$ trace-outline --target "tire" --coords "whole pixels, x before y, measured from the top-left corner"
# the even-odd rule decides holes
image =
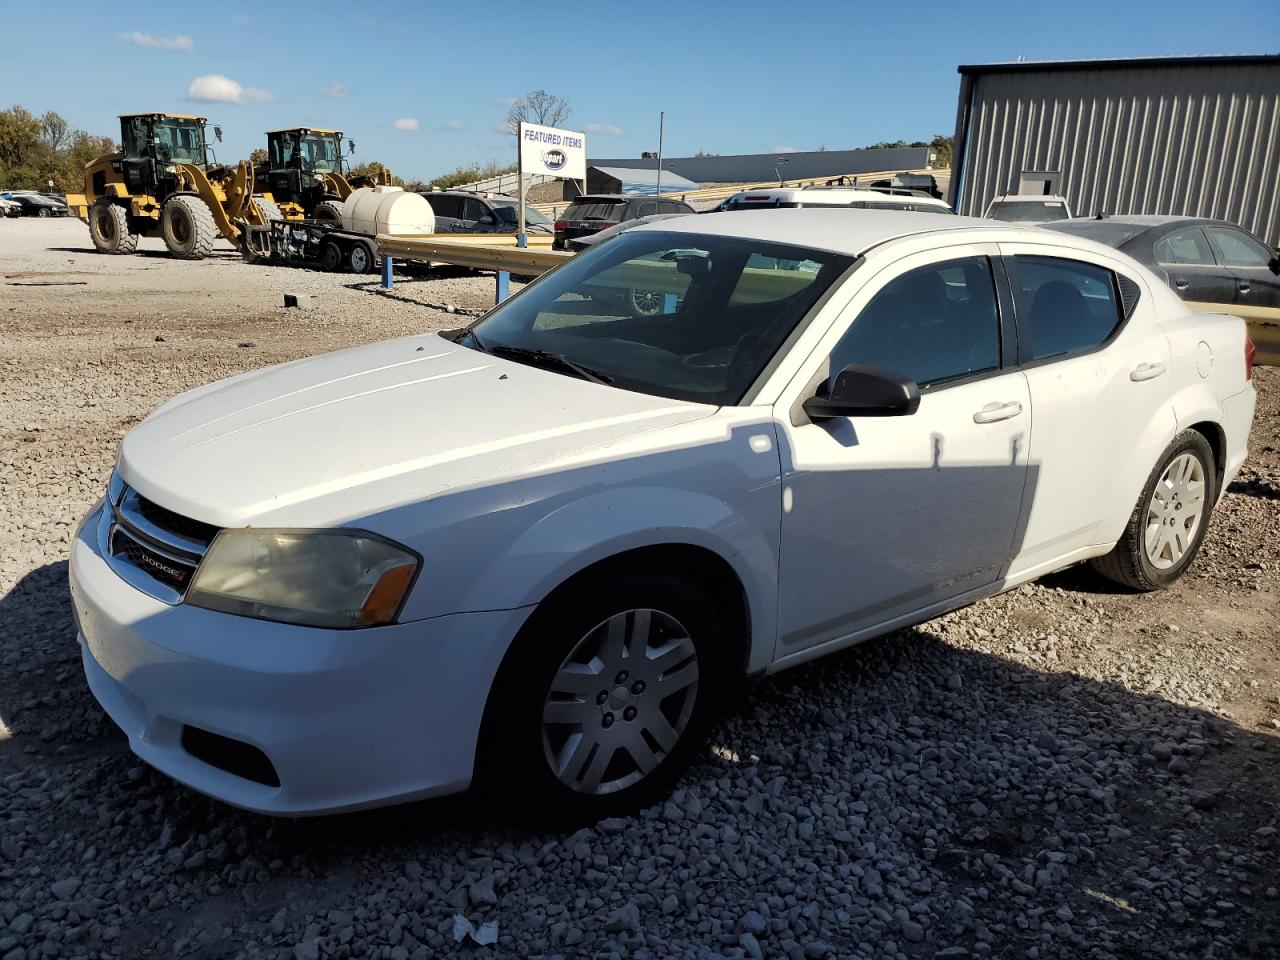
[[[339,272],[343,269],[344,261],[343,251],[333,240],[327,240],[321,243],[319,251],[319,260],[321,268],[328,272]]]
[[[632,288],[626,291],[626,305],[633,316],[640,318],[657,316],[662,313],[664,305],[664,295],[658,291],[649,291]]]
[[[283,220],[284,216],[278,205],[260,196],[255,196],[253,201],[260,213],[264,221]]]
[[[1090,560],[1091,567],[1106,578],[1139,591],[1154,591],[1169,586],[1182,575],[1194,559],[1206,535],[1213,506],[1216,501],[1216,466],[1213,451],[1205,437],[1197,431],[1187,430],[1175,437],[1150,474],[1121,538],[1107,555]]]
[[[342,201],[330,200],[325,200],[317,204],[313,210],[311,219],[326,222],[332,222],[341,225],[343,205]]]
[[[347,265],[351,272],[357,274],[365,274],[373,271],[375,264],[375,258],[367,246],[360,242],[355,242],[348,253],[347,258]]]
[[[200,197],[191,195],[178,195],[170,198],[164,205],[161,216],[161,230],[164,241],[171,255],[179,259],[198,260],[210,255],[217,231],[212,214],[207,205]]]
[[[664,797],[703,747],[724,698],[727,664],[723,628],[712,601],[688,578],[648,568],[628,567],[582,581],[540,607],[513,643],[493,686],[482,731],[478,782],[499,804],[516,797],[540,816],[580,823],[632,812]],[[649,645],[663,647],[670,663],[660,672],[637,655],[635,644],[642,635]],[[632,656],[621,658],[612,653],[629,645]],[[622,635],[628,639],[611,647],[605,646]]]
[[[130,232],[127,212],[123,207],[108,200],[97,200],[90,209],[89,226],[92,240],[99,253],[114,255],[133,254],[136,250],[139,235]]]
[[[50,212],[47,207],[38,207],[37,216],[42,218],[46,218],[50,216]]]

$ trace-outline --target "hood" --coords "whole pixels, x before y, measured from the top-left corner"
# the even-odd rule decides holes
[[[484,354],[431,335],[389,341],[255,371],[192,391],[166,403],[125,436],[118,461],[123,478],[145,497],[173,511],[219,526],[258,524],[316,526],[343,523],[388,508],[501,476],[506,478],[588,447],[711,415],[717,408],[625,391]]]

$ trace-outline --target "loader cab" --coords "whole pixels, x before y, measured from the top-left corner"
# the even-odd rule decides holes
[[[119,172],[130,196],[155,196],[161,199],[176,187],[177,179],[171,165],[177,163],[191,164],[203,170],[209,166],[205,132],[206,119],[202,117],[156,113],[120,116],[123,158],[119,162]],[[95,183],[95,192],[102,193],[103,186]]]
[[[312,128],[295,128],[268,132],[268,154],[270,170],[294,169],[310,173],[340,173],[342,165],[342,135],[340,131],[320,130]]]

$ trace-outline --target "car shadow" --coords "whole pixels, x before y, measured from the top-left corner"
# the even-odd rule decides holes
[[[907,956],[1066,957],[1275,956],[1280,946],[1280,864],[1274,832],[1280,824],[1280,741],[1210,713],[1078,674],[1037,670],[1002,656],[994,639],[971,646],[935,620],[766,678],[713,733],[713,750],[690,770],[669,800],[624,821],[574,831],[529,820],[518,787],[479,803],[469,795],[325,818],[281,820],[238,811],[187,789],[137,762],[85,687],[67,590],[65,561],[30,572],[0,599],[0,713],[9,739],[0,741],[0,784],[28,776],[72,800],[51,806],[10,788],[0,821],[41,821],[26,837],[41,850],[23,869],[30,884],[84,871],[79,851],[110,851],[113,876],[181,871],[217,888],[241,917],[269,918],[282,907],[297,934],[332,910],[354,910],[383,901],[390,875],[425,932],[444,928],[457,911],[481,917],[494,906],[467,893],[477,881],[495,882],[507,953],[556,953],[562,945],[535,903],[524,920],[516,900],[564,903],[602,889],[601,929],[609,902],[637,904],[639,925],[612,933],[617,946],[661,956],[712,948],[658,905],[707,884],[735,915],[764,903],[832,946],[833,956],[867,956],[866,944],[892,939]],[[197,934],[202,915],[160,897],[136,936],[151,937],[164,924],[175,940]],[[797,872],[818,874],[803,904],[789,894]],[[1074,590],[1081,580],[1059,573],[1053,585]],[[766,956],[783,949],[761,933]]]

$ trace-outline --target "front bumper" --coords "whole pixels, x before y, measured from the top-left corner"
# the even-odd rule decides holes
[[[327,630],[254,620],[154,599],[125,582],[107,565],[94,539],[96,512],[81,527],[71,548],[70,583],[88,685],[105,710],[127,735],[132,750],[144,761],[184,784],[233,805],[263,813],[295,816],[343,811],[456,792],[470,785],[482,712],[501,658],[531,609],[460,614],[364,630]],[[273,766],[280,786],[256,782],[197,758],[183,745],[183,726],[226,737],[262,751]]]

